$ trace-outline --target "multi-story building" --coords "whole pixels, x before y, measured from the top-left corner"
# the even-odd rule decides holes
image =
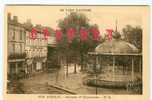
[[[7,48],[8,52],[8,71],[7,71],[9,76],[18,75],[18,73],[20,73],[23,69],[24,71],[25,59],[25,55],[26,57],[25,50],[25,32],[24,28],[22,24],[18,22],[18,18],[17,16],[13,16],[13,18],[11,18],[11,15],[12,14],[8,13],[7,25],[8,39],[8,50]]]
[[[26,65],[27,63],[26,69],[28,73],[34,74],[36,72],[45,70],[46,66],[47,54],[47,40],[45,40],[42,30],[42,26],[40,25],[36,25],[34,28],[33,26],[29,20],[24,24],[26,31],[26,41],[25,46],[26,56],[27,54],[26,59]],[[35,34],[37,34],[35,39],[31,38],[31,32],[32,28],[36,29],[37,31],[37,33]]]
[[[47,59],[48,47],[48,42],[50,41],[50,37],[47,38],[49,39],[45,39],[43,32],[43,29],[47,28],[50,34],[51,32],[52,34],[52,29],[48,27],[43,27],[40,25],[33,26],[30,20],[27,20],[27,22],[23,24],[19,23],[18,20],[17,16],[13,16],[13,20],[11,17],[11,15],[9,12],[8,17],[8,75],[16,74],[16,75],[21,72],[22,72],[25,74],[33,74],[36,72],[42,71],[46,69],[47,64],[46,63]],[[35,39],[31,38],[31,31],[33,28],[36,29],[36,37]]]

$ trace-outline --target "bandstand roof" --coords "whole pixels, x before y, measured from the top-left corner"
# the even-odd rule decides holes
[[[134,45],[122,40],[123,39],[118,38],[114,38],[113,36],[112,40],[107,40],[104,42],[98,45],[95,49],[95,50],[94,54],[98,54],[111,55],[139,55],[139,51]]]

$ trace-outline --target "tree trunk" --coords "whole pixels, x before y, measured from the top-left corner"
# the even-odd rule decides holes
[[[76,74],[77,73],[76,68],[76,63],[74,63],[74,73]]]
[[[84,68],[83,63],[83,54],[81,52],[81,71],[85,70],[84,69],[83,66]]]
[[[66,75],[68,78],[68,55],[66,58]]]

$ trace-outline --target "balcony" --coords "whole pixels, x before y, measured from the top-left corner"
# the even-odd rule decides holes
[[[20,53],[22,54],[16,53],[14,53],[10,55],[9,54],[8,59],[25,59],[26,55],[26,53]]]

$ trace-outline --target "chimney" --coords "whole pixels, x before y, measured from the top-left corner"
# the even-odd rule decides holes
[[[24,27],[29,30],[31,30],[33,26],[31,20],[32,19],[27,19],[25,23],[24,22]]]
[[[8,13],[7,17],[9,21],[10,19],[11,21],[11,13]]]
[[[31,19],[27,19],[26,23],[31,24]]]
[[[18,22],[18,17],[17,16],[13,16],[13,20],[16,22]]]

